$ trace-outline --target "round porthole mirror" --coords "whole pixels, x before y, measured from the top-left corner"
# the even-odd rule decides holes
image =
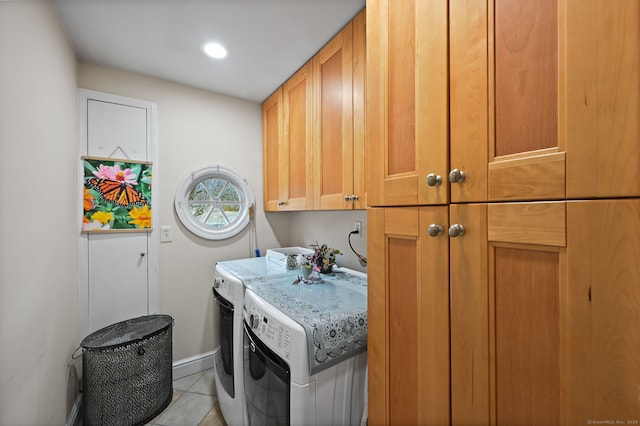
[[[202,168],[192,173],[185,179],[176,192],[175,201],[175,208],[179,219],[186,228],[196,235],[206,239],[214,240],[225,239],[234,236],[244,229],[250,220],[250,211],[255,203],[254,195],[246,180],[231,170],[220,166]]]

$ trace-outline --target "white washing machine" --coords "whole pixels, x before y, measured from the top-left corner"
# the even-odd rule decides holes
[[[364,415],[367,359],[366,346],[366,284],[353,289],[339,284],[340,279],[334,276],[323,283],[295,284],[284,279],[266,280],[259,288],[248,284],[244,297],[244,323],[245,335],[250,345],[249,358],[244,367],[247,420],[250,426],[272,424],[295,425],[359,425]]]
[[[217,262],[215,269],[213,292],[214,301],[218,306],[217,327],[220,337],[220,348],[214,355],[215,385],[221,410],[226,422],[229,426],[239,426],[247,424],[245,405],[245,398],[243,376],[243,360],[248,357],[248,346],[244,345],[243,326],[243,299],[245,282],[256,281],[269,277],[295,275],[297,271],[289,271],[263,257]]]

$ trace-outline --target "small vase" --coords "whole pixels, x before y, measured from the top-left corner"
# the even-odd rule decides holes
[[[310,276],[313,270],[310,266],[301,265],[301,270],[302,278],[305,280],[309,279]]]

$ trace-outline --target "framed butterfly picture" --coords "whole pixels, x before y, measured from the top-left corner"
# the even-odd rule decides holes
[[[152,186],[152,163],[138,161],[82,156],[84,174],[83,183],[83,207],[82,232],[151,232],[152,222],[151,190]]]

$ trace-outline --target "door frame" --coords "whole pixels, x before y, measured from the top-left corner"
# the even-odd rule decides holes
[[[156,103],[87,89],[78,88],[77,93],[77,144],[78,160],[77,165],[78,183],[83,182],[84,172],[80,159],[83,155],[87,155],[87,105],[89,100],[93,100],[141,108],[147,110],[147,161],[153,162],[153,173],[152,200],[155,205],[159,207],[158,184],[159,169],[157,158],[157,126]],[[80,341],[89,334],[89,283],[88,234],[82,234],[78,225],[78,244],[79,302]],[[147,309],[149,314],[159,313],[158,274],[159,232],[157,232],[159,224],[157,209],[152,214],[152,231],[147,234],[147,263],[148,290]],[[76,212],[78,224],[82,224],[83,191],[79,190]]]

